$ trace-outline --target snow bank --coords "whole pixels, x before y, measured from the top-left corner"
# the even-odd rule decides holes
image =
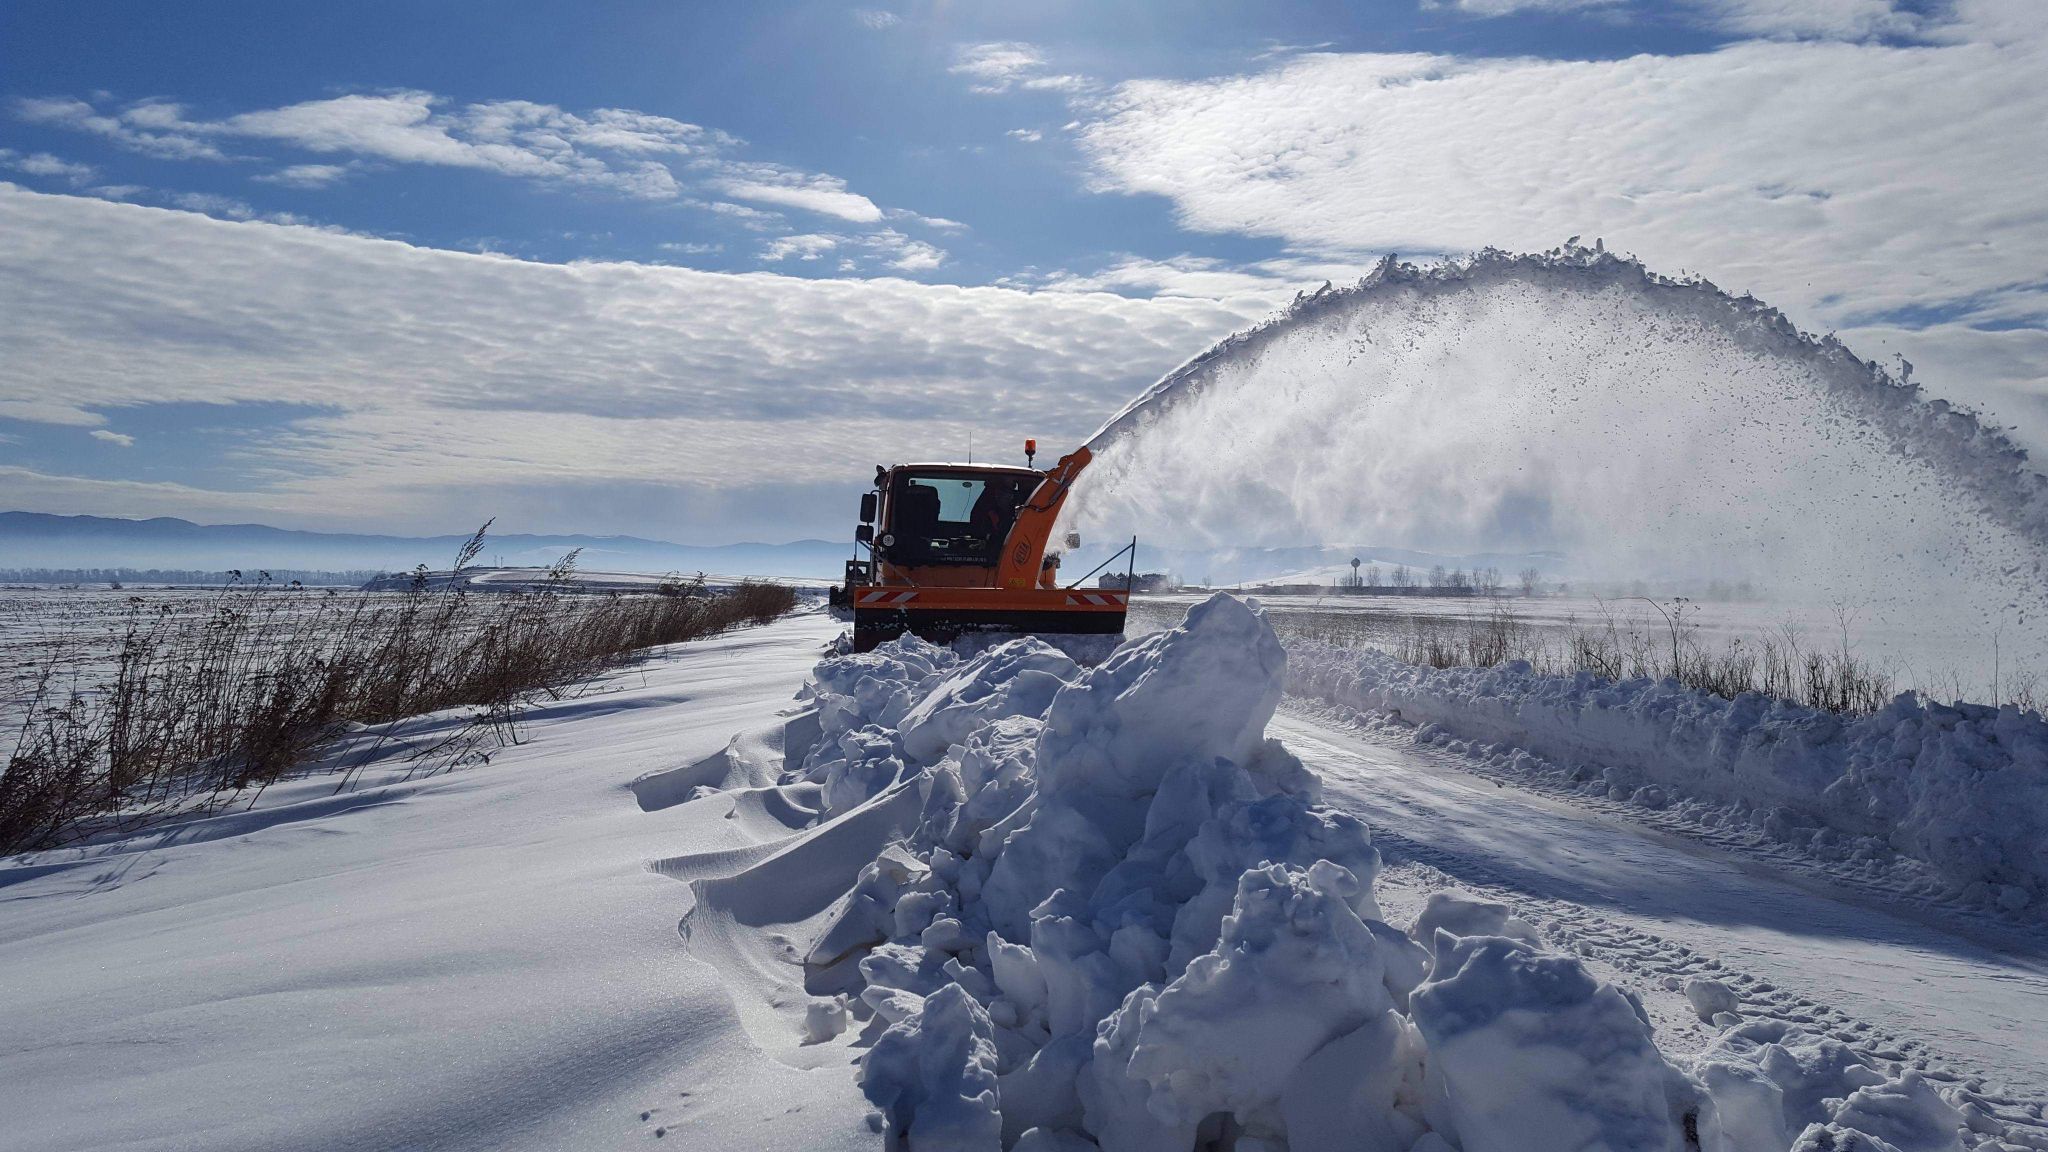
[[[1190,610],[1181,626],[1125,645],[1086,671],[1035,640],[1010,641],[969,658],[910,639],[823,661],[815,681],[821,734],[793,774],[822,788],[834,812],[900,801],[915,787],[923,809],[913,832],[879,852],[819,926],[806,958],[815,987],[857,970],[842,992],[864,1038],[860,1082],[896,1148],[1146,1151],[1211,1146],[1270,1150],[1704,1149],[1729,1152],[1705,1088],[1661,1055],[1635,1002],[1556,951],[1501,905],[1439,893],[1406,932],[1384,922],[1372,891],[1380,860],[1364,824],[1318,803],[1319,780],[1264,731],[1285,685],[1287,658],[1261,612],[1221,594]],[[802,1022],[803,1040],[833,1031],[837,999]]]
[[[2014,912],[2048,895],[2048,728],[2040,715],[1968,704],[1942,705],[1904,694],[1870,717],[1846,717],[1784,703],[1750,692],[1731,701],[1686,689],[1673,680],[1607,681],[1588,674],[1566,677],[1538,675],[1520,661],[1493,668],[1431,669],[1403,663],[1381,652],[1305,645],[1291,653],[1290,690],[1352,708],[1387,713],[1419,726],[1419,739],[1441,732],[1466,740],[1506,743],[1577,769],[1582,788],[1657,807],[1677,796],[1749,808],[1784,839],[1868,837],[1931,866]]]

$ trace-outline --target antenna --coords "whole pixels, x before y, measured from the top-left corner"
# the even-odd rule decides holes
[[[971,428],[968,432],[968,446],[967,463],[972,464],[973,460],[972,453],[972,433]]]

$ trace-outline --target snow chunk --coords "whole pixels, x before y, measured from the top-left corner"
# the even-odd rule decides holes
[[[1707,1146],[1707,1152],[1745,1152],[1749,1148],[1782,1147],[1797,1133],[1796,1149],[1894,1149],[1898,1152],[1960,1152],[1968,1119],[1915,1070],[1891,1077],[1833,1038],[1815,1035],[1785,1021],[1757,1020],[1729,1030],[1695,1062],[1695,1071],[1716,1105],[1722,1140]]]
[[[944,673],[935,687],[920,689],[924,696],[905,713],[900,724],[903,749],[911,757],[926,764],[938,760],[950,746],[964,742],[975,729],[1005,716],[1044,716],[1055,692],[1080,675],[1080,667],[1069,655],[1035,638],[1021,638],[1002,643]]]
[[[1706,979],[1691,979],[1684,984],[1683,994],[1703,1022],[1713,1022],[1717,1016],[1724,1013],[1737,1014],[1740,1009],[1740,997],[1729,986],[1722,982]]]
[[[952,1150],[963,1152],[994,1152],[1002,1146],[993,1026],[979,1004],[959,986],[945,986],[924,1001],[915,1012],[887,1029],[862,1061],[859,1082],[868,1099],[883,1111],[890,1132],[899,1134],[909,1152]]]
[[[1081,1086],[1089,1125],[1107,1151],[1189,1146],[1201,1121],[1215,1111],[1231,1112],[1245,1122],[1273,1109],[1289,1079],[1307,1058],[1330,1041],[1392,1012],[1376,939],[1350,905],[1359,885],[1352,873],[1324,860],[1305,870],[1276,865],[1246,871],[1240,879],[1236,899],[1214,950],[1193,960],[1179,977],[1156,993],[1149,984],[1134,991],[1098,1032],[1091,1078]],[[1390,1065],[1398,1032],[1380,1030],[1383,1050],[1354,1053],[1365,1066]]]
[[[1410,997],[1414,1021],[1428,1045],[1433,1110],[1455,1134],[1465,1152],[1539,1152],[1546,1149],[1598,1149],[1683,1152],[1689,1111],[1697,1128],[1701,1104],[1691,1083],[1654,1048],[1649,1027],[1623,993],[1596,980],[1575,957],[1541,953],[1522,941],[1496,936],[1457,937],[1439,930],[1433,975]]]

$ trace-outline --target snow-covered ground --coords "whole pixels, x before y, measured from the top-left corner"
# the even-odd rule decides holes
[[[682,848],[743,847],[753,838],[722,802],[643,810],[630,781],[719,758],[733,733],[767,724],[785,707],[837,625],[813,615],[686,646],[610,677],[601,689],[531,715],[522,745],[499,751],[488,766],[407,782],[397,762],[388,778],[336,797],[331,776],[270,789],[251,813],[220,815],[164,834],[0,863],[0,1147],[12,1149],[594,1148],[640,1146],[681,1130],[684,1147],[870,1147],[850,1068],[801,1072],[765,1054],[740,1026],[724,979],[691,956],[676,931],[691,892],[649,866]]]
[[[1280,700],[1280,652],[1263,620],[1226,599],[1192,629],[1135,643],[1093,671],[1030,642],[963,657],[915,643],[819,663],[839,626],[817,614],[667,651],[540,715],[489,765],[419,781],[391,772],[339,797],[322,777],[271,790],[253,809],[130,840],[0,863],[0,1146],[29,1148],[878,1147],[907,1132],[910,1146],[1049,1149],[1187,1147],[1200,1136],[1265,1147],[1431,1150],[1563,1147],[1785,1149],[1809,1122],[1833,1123],[1832,1148],[2048,1147],[2048,933],[2014,914],[1952,915],[1804,865],[1800,854],[1656,823],[1650,810],[1517,778],[1484,748],[1415,739],[1416,729],[1324,703]]]

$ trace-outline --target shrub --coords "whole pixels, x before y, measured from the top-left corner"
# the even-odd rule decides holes
[[[0,854],[53,846],[88,832],[138,825],[175,810],[221,802],[242,790],[265,785],[308,760],[353,724],[375,725],[451,708],[470,708],[470,718],[428,752],[445,764],[465,758],[486,738],[517,738],[513,723],[527,702],[616,665],[637,651],[770,621],[795,607],[795,593],[781,586],[750,582],[712,593],[702,579],[666,581],[655,594],[584,593],[576,590],[572,554],[532,587],[510,592],[467,592],[454,580],[437,587],[423,570],[398,594],[318,592],[262,580],[229,584],[198,620],[134,596],[102,673],[67,680],[53,657],[39,679],[0,781]],[[459,558],[457,576],[481,545],[481,530]]]

